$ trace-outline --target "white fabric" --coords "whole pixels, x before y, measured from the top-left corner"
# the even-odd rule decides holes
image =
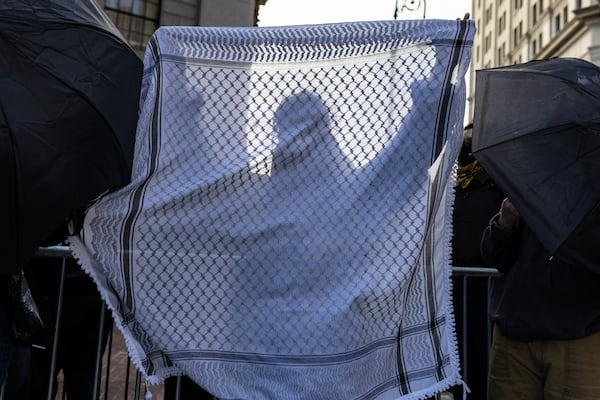
[[[132,359],[153,385],[170,375],[185,374],[222,399],[420,399],[460,382],[451,311],[449,251],[454,159],[461,144],[465,99],[464,75],[467,69],[474,30],[473,22],[421,20],[339,24],[272,28],[159,28],[147,49],[132,182],[128,187],[103,197],[87,210],[83,234],[70,240],[77,258],[96,281],[126,339]]]

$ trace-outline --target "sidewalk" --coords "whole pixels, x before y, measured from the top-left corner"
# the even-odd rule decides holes
[[[119,330],[113,326],[112,337],[112,343],[108,343],[102,362],[102,371],[99,400],[132,400],[136,399],[136,370],[134,365],[129,360],[124,339]],[[150,391],[152,394],[152,400],[164,400],[164,385],[150,386]],[[140,375],[139,394],[139,399],[144,400],[146,389],[145,382]],[[62,386],[62,374],[60,374],[58,380],[58,387],[56,399],[63,399]],[[110,349],[110,361],[109,358],[109,345],[113,345]]]
[[[124,339],[119,330],[113,326],[112,345],[110,363],[110,370],[108,386],[108,395],[106,399],[111,400],[124,400],[135,399],[136,371],[135,366],[129,360]],[[163,385],[149,387],[152,394],[152,400],[163,400],[164,396],[164,389]],[[106,385],[108,354],[105,354],[103,361],[102,384]],[[145,382],[140,375],[139,399],[144,399],[146,389]],[[105,398],[106,386],[102,386],[100,391],[101,395],[101,400]],[[124,392],[127,386],[127,393]]]

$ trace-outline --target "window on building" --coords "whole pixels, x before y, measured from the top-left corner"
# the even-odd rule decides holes
[[[521,21],[520,20],[518,28],[519,30],[519,41],[522,38],[523,34],[523,22]]]
[[[493,18],[493,10],[491,5],[486,9],[485,16],[485,23],[489,23]]]
[[[514,28],[513,31],[513,46],[516,47],[518,43],[518,28]]]
[[[543,47],[543,35],[541,32],[538,37],[539,49],[541,50]]]
[[[480,46],[476,46],[476,61],[479,62],[480,56]]]
[[[107,14],[115,24],[120,31],[134,49],[143,49],[150,37],[157,28],[159,24],[160,0],[106,0],[104,8]]]
[[[485,37],[484,46],[484,54],[488,52],[488,50],[492,47],[491,44],[492,40],[491,38],[491,34],[489,34]]]
[[[576,0],[575,5],[575,9],[580,9],[582,6],[582,1],[580,0]]]
[[[566,26],[568,21],[568,6],[565,6],[563,10],[563,26]]]
[[[500,34],[505,30],[506,26],[506,12],[504,12],[500,17],[498,21],[498,34]]]
[[[537,22],[537,4],[534,4],[532,7],[532,23],[535,25]]]
[[[555,16],[555,33],[558,33],[560,31],[561,27],[561,17],[562,16],[559,15]]]
[[[537,44],[537,40],[534,39],[532,42],[532,58],[534,58],[538,51]]]
[[[544,6],[543,0],[539,0],[539,11],[541,14],[542,10],[543,12]]]

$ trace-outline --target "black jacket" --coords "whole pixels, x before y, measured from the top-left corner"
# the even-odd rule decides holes
[[[472,266],[479,267],[487,266],[481,256],[479,244],[483,232],[492,216],[497,213],[505,196],[493,183],[486,172],[481,172],[467,188],[456,187],[453,215],[452,258],[452,265],[462,267]]]
[[[481,244],[482,255],[487,262],[505,274],[493,281],[490,308],[490,316],[504,335],[517,340],[573,339],[587,336],[600,330],[600,264],[596,272],[566,263],[548,253],[527,225],[523,224],[514,231],[507,231],[497,224],[498,215],[496,215],[484,232]]]

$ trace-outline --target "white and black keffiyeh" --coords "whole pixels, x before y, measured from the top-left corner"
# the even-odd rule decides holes
[[[70,238],[75,255],[96,281],[126,339],[130,355],[152,385],[171,375],[185,374],[221,399],[423,399],[460,381],[451,312],[449,251],[454,161],[461,143],[465,100],[464,76],[468,66],[474,29],[472,21],[421,20],[368,22],[273,28],[215,28],[177,27],[159,28],[147,49],[132,181],[126,188],[104,196],[87,210],[82,236]]]

